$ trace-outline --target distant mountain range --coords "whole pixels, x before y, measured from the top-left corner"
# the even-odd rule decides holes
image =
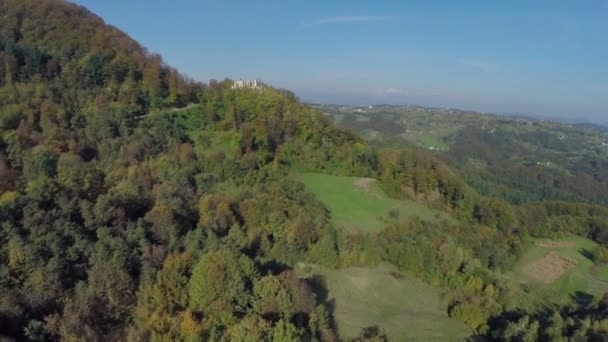
[[[595,129],[602,132],[608,132],[608,123],[600,124],[585,122],[584,123],[580,123],[572,124],[575,126],[579,128],[584,128]]]
[[[608,121],[604,122],[600,122],[582,117],[561,117],[546,115],[527,114],[506,112],[480,112],[472,110],[466,110],[462,109],[445,107],[445,108],[426,106],[411,104],[395,105],[385,104],[370,105],[375,108],[388,108],[392,107],[397,108],[418,108],[422,109],[456,114],[457,113],[464,113],[468,112],[484,114],[497,115],[518,118],[535,120],[550,121],[573,125],[583,128],[592,128],[608,132]],[[344,104],[325,104],[309,103],[309,105],[314,106],[348,107],[353,108],[364,108],[369,106],[350,105]]]
[[[584,117],[562,117],[547,115],[528,114],[516,113],[502,112],[498,112],[494,114],[513,117],[520,118],[525,118],[537,120],[549,121],[553,121],[562,123],[567,124],[575,124],[588,123],[599,124],[599,123]]]
[[[590,120],[586,118],[578,117],[557,117],[537,115],[515,114],[510,114],[502,113],[498,115],[504,115],[512,117],[546,121],[552,121],[575,126],[579,128],[584,128],[593,129],[604,132],[608,132],[608,122],[599,122]]]

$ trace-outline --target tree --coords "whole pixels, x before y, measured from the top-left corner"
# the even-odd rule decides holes
[[[51,322],[51,326],[58,332],[62,339],[85,339],[89,340],[110,339],[115,339],[123,334],[126,327],[126,319],[129,315],[134,303],[134,285],[131,276],[125,271],[108,264],[93,265],[89,273],[87,284],[81,282],[72,295],[67,299],[62,316],[56,321]]]
[[[479,332],[483,332],[487,329],[486,324],[490,316],[490,314],[485,308],[478,304],[472,303],[460,303],[453,307],[450,311],[450,316],[456,319],[460,320],[468,325],[472,328]]]
[[[337,266],[339,253],[336,238],[336,232],[332,230],[327,229],[325,233],[317,243],[313,245],[309,254],[311,259],[315,262],[328,267],[333,267]]]
[[[289,320],[296,309],[295,307],[294,296],[284,278],[276,276],[266,276],[256,281],[253,290],[253,304],[254,310],[262,316],[267,317],[272,319],[285,318]]]
[[[252,278],[257,274],[254,263],[246,256],[224,249],[218,251],[206,253],[195,266],[189,284],[190,308],[208,315],[216,316],[223,313],[243,312],[250,303]]]
[[[9,105],[0,109],[0,131],[5,130],[13,129],[17,128],[22,116],[23,109],[18,105]]]
[[[282,319],[276,324],[272,338],[272,342],[296,342],[301,340],[300,336],[296,328],[289,322]]]
[[[200,201],[199,209],[200,217],[200,223],[205,226],[215,231],[216,233],[223,234],[227,233],[229,228],[236,222],[236,217],[232,209],[232,204],[226,195],[205,195]]]
[[[608,248],[607,248],[603,246],[597,246],[593,251],[593,261],[599,264],[603,264],[608,263]]]
[[[151,287],[147,295],[142,296],[140,305],[148,306],[152,309],[161,308],[165,308],[170,312],[187,308],[189,302],[187,285],[190,279],[191,257],[188,253],[177,254],[169,255],[164,261],[162,269],[156,274],[156,278]]]
[[[524,342],[532,342],[537,341],[538,337],[539,329],[539,321],[530,321],[530,316],[523,316],[519,321],[515,322],[510,322],[505,329],[501,337],[505,341],[511,341],[516,340]]]
[[[235,325],[228,330],[229,340],[236,342],[271,342],[272,326],[267,321],[256,315],[251,315],[242,319]]]
[[[26,162],[24,166],[24,172],[26,176],[33,178],[40,176],[53,177],[56,173],[57,162],[57,158],[55,154],[47,148],[41,146],[33,149],[31,156],[27,158]]]

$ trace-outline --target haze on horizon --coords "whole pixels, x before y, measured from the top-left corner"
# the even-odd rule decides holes
[[[362,104],[412,104],[457,108],[499,113],[522,113],[565,118],[581,118],[608,124],[608,46],[605,39],[608,34],[608,0],[576,1],[516,1],[502,2],[470,1],[461,2],[441,1],[347,1],[328,2],[317,0],[303,2],[265,1],[263,5],[249,1],[209,1],[177,0],[170,3],[157,1],[76,0],[81,4],[141,42],[152,52],[160,53],[166,62],[197,80],[260,78],[270,84],[292,90],[304,101],[323,103]]]

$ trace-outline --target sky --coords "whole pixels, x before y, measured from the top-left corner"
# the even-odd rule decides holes
[[[192,78],[205,82],[211,79],[260,79],[274,86],[289,89],[306,102],[361,105],[374,104],[414,104],[427,106],[456,108],[494,113],[526,114],[587,119],[608,124],[608,0],[413,1],[311,0],[171,0],[75,0],[144,45],[149,51],[161,54],[166,62]]]

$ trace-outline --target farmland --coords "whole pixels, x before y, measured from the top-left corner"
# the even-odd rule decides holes
[[[600,295],[608,290],[608,265],[596,266],[589,257],[590,252],[597,246],[596,242],[580,237],[568,237],[563,239],[553,240],[536,240],[533,246],[520,258],[511,275],[524,286],[530,289],[531,298],[541,300],[551,297],[566,300],[578,294],[585,294]]]

